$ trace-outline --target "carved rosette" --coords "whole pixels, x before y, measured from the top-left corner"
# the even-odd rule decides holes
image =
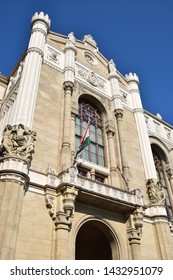
[[[8,157],[14,157],[19,158],[26,161],[29,165],[31,164],[32,156],[34,152],[34,147],[35,147],[34,143],[36,140],[36,132],[31,130],[27,128],[22,124],[17,124],[19,125],[12,125],[14,126],[8,125],[6,126],[3,133],[3,136],[0,148],[0,156],[1,158]]]

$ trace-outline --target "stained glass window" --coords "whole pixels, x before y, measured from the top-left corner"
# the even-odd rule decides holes
[[[85,160],[92,162],[98,165],[104,166],[105,164],[104,157],[104,153],[103,132],[103,127],[102,123],[103,123],[102,115],[96,107],[89,102],[85,100],[80,100],[78,110],[78,116],[76,117],[76,121],[75,142],[75,146],[76,151],[79,146],[81,138],[84,134],[89,118],[90,120],[90,142],[89,146],[86,147],[79,156]]]

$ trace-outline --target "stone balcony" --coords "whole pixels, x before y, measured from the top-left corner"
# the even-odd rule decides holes
[[[89,178],[78,175],[78,172],[76,168],[72,166],[72,167],[58,175],[58,181],[55,181],[59,184],[55,187],[60,191],[67,186],[75,187],[78,191],[77,202],[113,211],[117,211],[115,212],[124,215],[132,213],[137,207],[144,207],[142,196],[140,190],[136,189],[132,191],[128,191],[122,190],[116,187],[112,186],[93,180],[89,179]]]

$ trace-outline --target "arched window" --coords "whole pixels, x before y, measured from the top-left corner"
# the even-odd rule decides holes
[[[173,208],[171,200],[172,199],[170,193],[170,188],[166,172],[165,167],[165,161],[163,157],[157,152],[153,149],[152,149],[154,161],[156,169],[158,179],[164,187],[166,198],[165,203],[167,214],[170,220],[173,218]]]
[[[103,128],[102,121],[103,123],[102,115],[96,107],[92,104],[86,100],[83,99],[79,101],[78,114],[76,117],[75,126],[76,130],[75,131],[75,147],[76,151],[79,146],[81,139],[82,135],[83,136],[87,126],[88,121],[90,118],[90,143],[82,152],[79,156],[80,157],[87,161],[89,161],[98,165],[103,166],[105,165],[104,157],[104,153],[103,132]]]

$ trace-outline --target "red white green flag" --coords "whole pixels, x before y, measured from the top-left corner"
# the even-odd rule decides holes
[[[89,120],[85,131],[84,135],[81,140],[80,144],[75,154],[74,158],[76,159],[77,157],[85,148],[86,147],[89,145],[90,141],[90,120]]]

